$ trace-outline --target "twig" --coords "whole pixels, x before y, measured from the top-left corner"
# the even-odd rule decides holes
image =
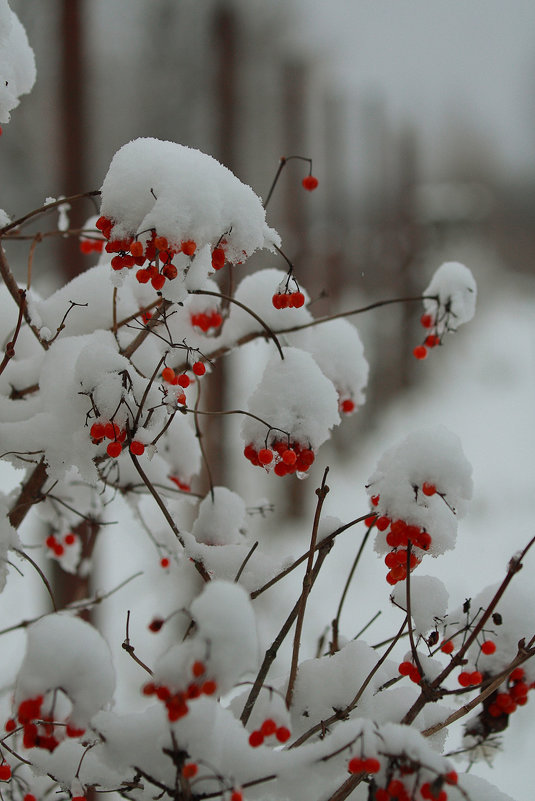
[[[150,668],[135,655],[135,651],[134,647],[130,643],[129,632],[130,610],[127,610],[126,629],[126,634],[125,639],[122,644],[122,648],[131,656],[133,660],[152,676],[153,672]]]
[[[297,616],[300,604],[300,598],[299,598],[282,627],[279,633],[270,647],[266,651],[263,661],[252,688],[247,699],[240,719],[243,725],[246,725],[270,668],[277,655],[278,650],[291,628]],[[319,551],[311,578],[311,586],[313,586],[325,559],[329,552],[332,546],[332,541],[321,540]]]
[[[311,581],[313,566],[314,552],[317,540],[318,529],[323,505],[326,497],[330,489],[326,482],[326,480],[329,470],[326,466],[320,487],[316,491],[317,499],[316,509],[312,529],[310,546],[306,570],[303,580],[303,586],[301,596],[299,600],[299,606],[294,637],[291,665],[286,696],[286,705],[288,709],[291,707],[293,696],[295,682],[297,675],[300,644],[303,624],[307,601],[311,588]]]
[[[14,551],[22,558],[27,560],[34,568],[39,575],[45,586],[48,592],[55,612],[57,611],[57,608],[50,584],[48,580],[39,566],[30,556],[21,549],[15,548]]]
[[[281,360],[284,360],[284,355],[280,344],[275,332],[267,325],[264,320],[249,307],[233,297],[216,292],[205,290],[195,290],[190,294],[196,294],[212,296],[220,298],[238,306],[251,315],[256,321],[260,323],[268,335],[273,341],[278,349]]]
[[[258,546],[260,542],[256,541],[251,548],[242,563],[234,580],[236,584],[239,580],[245,567],[252,556]]]
[[[332,648],[333,652],[338,651],[338,641],[339,623],[343,606],[345,601],[346,596],[354,574],[359,562],[365,546],[369,537],[372,527],[370,526],[364,536],[359,548],[345,584],[340,600],[336,615],[332,622]]]
[[[20,295],[19,310],[17,322],[13,336],[13,337],[6,345],[4,357],[0,365],[0,374],[2,374],[8,363],[15,355],[15,346],[21,327],[24,313],[26,292],[23,290],[19,290]]]
[[[44,205],[32,211],[12,222],[0,229],[0,237],[2,237],[10,231],[21,226],[28,220],[38,215],[53,209],[65,203],[71,202],[80,199],[93,197],[101,194],[99,190],[96,190],[77,194],[54,201]]]

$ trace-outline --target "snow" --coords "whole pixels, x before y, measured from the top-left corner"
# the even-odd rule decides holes
[[[0,85],[0,123],[7,123],[10,119],[10,112],[18,106],[20,96],[31,91],[35,81],[36,75],[35,61],[33,51],[29,45],[25,30],[16,15],[9,7],[7,0],[1,0],[0,5],[0,74],[2,78]],[[0,224],[5,225],[3,219]]]
[[[175,143],[151,138],[140,138],[127,143],[114,155],[102,187],[101,214],[114,222],[112,239],[121,239],[138,234],[141,240],[147,239],[147,232],[153,229],[177,247],[184,241],[193,240],[200,251],[208,246],[215,248],[223,237],[228,261],[241,262],[259,248],[281,244],[278,235],[265,223],[265,213],[260,200],[249,187],[240,182],[230,171],[207,154]],[[203,277],[196,275],[196,284]]]

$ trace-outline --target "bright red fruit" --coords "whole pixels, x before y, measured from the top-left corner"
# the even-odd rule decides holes
[[[364,771],[364,762],[361,758],[357,757],[353,757],[348,764],[348,771],[353,774],[360,773]]]
[[[483,642],[481,646],[481,650],[484,654],[488,655],[493,654],[496,650],[496,646],[494,642],[490,640],[487,640]]]
[[[259,730],[255,730],[250,734],[249,739],[249,743],[251,747],[258,747],[263,744],[264,739],[264,735]]]
[[[169,567],[170,561],[167,557],[163,557],[160,561],[160,563],[161,567],[165,569],[165,568]]]
[[[270,736],[274,734],[277,730],[277,726],[276,722],[272,719],[267,718],[262,724],[260,730],[264,737]]]
[[[290,738],[291,734],[290,730],[286,727],[282,726],[278,727],[275,733],[276,738],[279,742],[284,743]]]
[[[312,191],[316,189],[318,185],[318,179],[314,176],[310,175],[305,177],[302,181],[302,186],[308,191]]]
[[[193,364],[192,369],[193,373],[198,376],[201,376],[205,374],[206,370],[206,368],[203,362],[199,361]]]
[[[182,768],[182,775],[187,779],[193,778],[197,774],[198,770],[198,766],[194,763],[185,763]]]
[[[426,358],[428,354],[427,348],[425,346],[421,345],[416,347],[415,347],[413,351],[413,354],[417,359],[422,360]]]
[[[133,440],[130,445],[130,450],[133,455],[139,456],[143,454],[145,450],[145,445],[137,440]]]
[[[0,781],[8,781],[11,777],[11,768],[9,764],[5,763],[1,765],[0,766]]]
[[[271,450],[266,448],[262,448],[258,453],[258,460],[261,465],[266,465],[272,462],[273,458],[273,454]]]
[[[433,484],[428,482],[424,482],[422,486],[422,490],[423,494],[427,496],[431,496],[435,494],[436,492],[436,486]]]
[[[184,254],[190,256],[194,254],[196,249],[196,242],[192,240],[188,240],[181,243],[181,249]]]
[[[355,409],[355,404],[353,400],[351,399],[347,399],[343,401],[342,401],[340,405],[341,411],[346,414],[348,414],[352,413]]]
[[[157,291],[161,290],[165,283],[165,276],[162,274],[158,274],[151,278],[151,283],[154,289]]]
[[[122,446],[120,442],[116,441],[113,441],[108,444],[107,448],[107,452],[109,456],[113,458],[117,458],[120,454],[122,450]]]

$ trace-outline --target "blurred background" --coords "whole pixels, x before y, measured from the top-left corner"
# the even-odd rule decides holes
[[[420,364],[411,353],[421,340],[420,303],[384,307],[369,315],[355,317],[371,368],[366,404],[324,448],[311,481],[278,483],[277,512],[283,522],[270,532],[275,550],[284,546],[298,554],[306,543],[313,493],[325,465],[331,466],[329,512],[345,521],[366,511],[365,483],[383,450],[423,423],[442,422],[459,434],[474,468],[475,496],[472,513],[463,526],[463,555],[447,555],[433,573],[447,576],[453,606],[484,584],[500,580],[511,553],[530,539],[535,511],[533,479],[535,372],[535,4],[530,0],[194,0],[10,0],[35,50],[38,74],[34,92],[22,99],[2,137],[0,204],[14,218],[42,204],[46,198],[100,188],[113,154],[124,143],[141,135],[169,139],[211,153],[265,199],[282,155],[310,155],[320,187],[309,195],[300,186],[307,169],[297,160],[286,166],[269,207],[268,220],[281,233],[284,249],[312,298],[315,314],[328,314],[388,298],[420,295],[442,261],[462,261],[473,271],[479,287],[478,318]],[[44,296],[94,262],[69,239],[42,243],[34,267],[34,285]],[[512,768],[511,749],[526,765],[529,707],[519,711],[514,732],[507,732],[507,755],[488,778],[520,801],[532,801],[531,779],[525,770]],[[256,475],[241,462],[216,465],[218,446],[214,446],[215,475],[250,501],[274,494],[273,478]],[[385,605],[385,586],[375,567],[347,600],[351,618],[345,625],[356,633],[369,619],[370,604]],[[243,363],[231,359],[210,403],[228,408],[243,392]],[[312,603],[308,634],[315,639],[338,601],[327,583]],[[22,281],[26,270],[27,244],[12,242],[8,256]],[[239,421],[212,435],[219,444],[224,436],[239,453]],[[76,227],[96,210],[89,201],[72,206],[71,223]],[[345,574],[356,545],[340,543],[338,563]],[[248,267],[285,266],[278,257],[262,254]],[[122,618],[114,637],[122,638]]]

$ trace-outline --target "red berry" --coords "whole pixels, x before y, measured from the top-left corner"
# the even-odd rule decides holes
[[[353,757],[348,764],[348,771],[353,774],[360,773],[364,771],[364,762],[361,758]]]
[[[163,626],[165,621],[161,618],[155,618],[149,623],[148,627],[151,632],[155,633],[159,631],[162,627]]]
[[[217,683],[213,680],[207,680],[202,684],[201,689],[201,693],[208,695],[212,695],[216,692],[217,688]]]
[[[170,563],[170,561],[167,557],[163,557],[160,561],[160,563],[161,567],[165,569],[169,567]]]
[[[284,295],[277,293],[272,296],[272,304],[274,308],[279,309],[283,308],[284,300]]]
[[[441,645],[441,651],[442,651],[447,654],[451,654],[454,650],[454,645],[453,641],[450,640],[445,642]]]
[[[8,781],[11,777],[11,768],[9,764],[5,763],[0,765],[0,781]]]
[[[161,290],[165,283],[165,276],[162,274],[157,274],[151,278],[151,283],[154,289],[157,291]]]
[[[385,516],[381,516],[376,520],[376,524],[377,528],[381,531],[384,531],[389,527],[391,522],[389,518]]]
[[[260,728],[261,733],[266,737],[273,735],[277,730],[277,726],[276,722],[272,719],[267,718],[262,724]]]
[[[366,526],[370,527],[374,525],[376,520],[376,515],[371,515],[367,517],[366,517],[364,521]]]
[[[219,270],[223,268],[226,260],[225,255],[223,248],[215,248],[212,253],[211,262],[212,262],[212,266],[215,270]]]
[[[477,670],[469,674],[470,676],[470,684],[475,686],[481,684],[483,680],[483,676],[481,672]]]
[[[190,256],[194,254],[196,249],[196,242],[192,240],[188,240],[181,243],[181,249],[184,254]]]
[[[258,460],[261,465],[266,465],[272,462],[273,458],[273,453],[270,449],[262,448],[258,453]]]
[[[381,766],[379,761],[375,758],[368,758],[364,760],[363,767],[366,773],[375,773],[379,772]]]
[[[185,763],[182,768],[182,774],[184,778],[189,779],[193,778],[197,774],[198,770],[198,766],[194,763]]]
[[[36,801],[36,797],[32,794],[28,793],[24,795],[23,800],[24,801]]]
[[[379,788],[376,790],[375,797],[375,801],[389,801],[390,799],[390,795],[388,791],[383,788]]]
[[[439,345],[440,343],[440,338],[439,336],[434,334],[429,334],[425,339],[425,345],[429,348],[433,348]]]
[[[192,370],[195,375],[200,376],[204,375],[206,371],[206,368],[204,363],[200,361],[193,363]]]
[[[519,667],[518,667],[513,670],[509,676],[509,680],[512,681],[517,681],[522,680],[525,676],[525,672],[523,668]]]
[[[230,797],[230,801],[243,801],[243,793],[238,790],[233,790]]]
[[[72,801],[87,801],[86,797],[84,796],[73,796],[71,800]]]
[[[147,269],[139,269],[136,273],[136,277],[138,282],[144,284],[149,282],[151,276],[150,273]]]
[[[190,384],[191,382],[189,377],[185,374],[182,374],[178,376],[178,385],[182,387],[183,388],[187,388]]]
[[[164,265],[162,269],[162,275],[169,280],[173,280],[177,277],[178,271],[175,265],[169,263]]]
[[[17,725],[15,720],[13,718],[9,718],[6,722],[4,727],[6,732],[10,733],[11,732],[15,730]]]
[[[70,546],[74,544],[76,540],[76,538],[75,534],[71,533],[67,533],[64,537],[64,541],[66,545]]]
[[[403,661],[398,667],[398,671],[402,676],[406,676],[410,675],[413,670],[414,667],[411,662],[407,661]]]
[[[347,399],[343,401],[342,401],[340,405],[341,411],[346,414],[348,414],[352,413],[355,409],[355,404],[353,400],[351,399]]]
[[[116,441],[113,441],[108,444],[107,448],[107,452],[109,456],[113,458],[117,458],[120,454],[122,450],[122,446],[120,442]]]
[[[374,496],[372,496],[370,500],[371,500],[372,505],[377,506],[379,502],[380,498],[379,494]]]
[[[487,640],[483,642],[481,646],[481,650],[484,654],[488,655],[493,654],[496,650],[496,646],[494,642],[490,640]]]
[[[420,321],[422,326],[426,328],[428,328],[432,327],[433,323],[433,318],[431,314],[426,314],[421,315]]]
[[[422,490],[423,494],[430,497],[436,493],[436,486],[433,484],[428,482],[424,482],[422,486]]]
[[[275,733],[276,738],[279,742],[284,743],[290,738],[291,734],[290,730],[286,727],[282,726],[278,727]]]
[[[92,425],[90,430],[90,434],[92,438],[97,440],[102,439],[105,435],[105,426],[101,423],[96,422]]]
[[[130,249],[130,253],[135,257],[142,257],[143,255],[143,244],[139,241],[135,241],[131,244]]]
[[[292,304],[294,308],[300,308],[304,305],[305,301],[305,297],[303,293],[299,291],[292,294]]]
[[[458,683],[463,687],[467,687],[471,685],[472,683],[471,676],[472,674],[468,672],[464,671],[458,675]]]
[[[206,670],[204,663],[198,660],[193,663],[192,668],[192,672],[193,676],[198,677],[203,676]]]
[[[249,739],[249,743],[251,747],[258,747],[263,744],[264,739],[264,735],[262,734],[260,730],[255,730],[250,734]]]
[[[297,456],[294,450],[290,449],[286,449],[282,455],[282,459],[285,464],[290,467],[294,465],[297,460]]]
[[[445,774],[445,781],[449,784],[455,785],[458,781],[458,775],[456,771],[452,770]]]
[[[162,371],[162,379],[168,383],[171,383],[175,377],[175,373],[173,369],[169,367],[165,367]]]
[[[416,347],[415,347],[413,351],[413,354],[417,359],[422,360],[426,358],[428,354],[427,348],[425,346],[421,345]]]
[[[302,181],[302,186],[308,191],[312,191],[316,189],[318,185],[318,179],[311,175],[305,177]]]
[[[154,683],[150,682],[149,682],[143,686],[142,691],[143,694],[148,696],[153,695],[156,693],[156,687]]]
[[[143,454],[145,450],[145,445],[137,440],[133,440],[130,445],[130,450],[133,455],[139,456]]]

